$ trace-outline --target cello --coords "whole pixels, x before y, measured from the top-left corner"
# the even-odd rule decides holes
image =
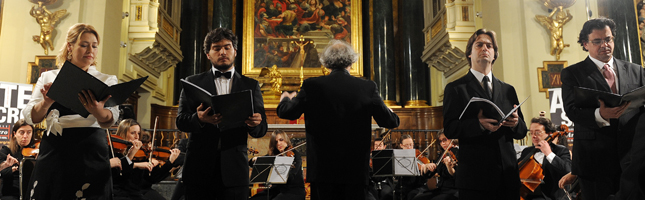
[[[527,156],[518,163],[519,169],[519,174],[521,183],[520,194],[520,198],[523,199],[530,193],[535,191],[535,190],[541,183],[544,177],[543,172],[542,165],[534,159],[534,155],[537,151],[537,148],[530,152],[531,156]],[[568,127],[565,125],[561,125],[560,129],[564,131],[557,131],[552,134],[546,138],[547,143],[551,143],[554,139],[565,134],[568,130]]]

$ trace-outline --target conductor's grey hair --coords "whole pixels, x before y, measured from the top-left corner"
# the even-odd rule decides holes
[[[340,40],[331,40],[328,45],[323,51],[320,60],[324,67],[331,69],[342,69],[350,66],[354,63],[357,62],[359,54],[357,54],[351,46],[347,42]]]

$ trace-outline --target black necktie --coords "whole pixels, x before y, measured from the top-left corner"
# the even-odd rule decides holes
[[[490,100],[492,99],[492,95],[491,90],[489,87],[489,78],[488,76],[484,76],[483,81],[482,79],[483,87],[485,91],[488,96],[487,98]]]
[[[223,76],[228,79],[230,79],[232,73],[230,71],[228,72],[223,73],[220,71],[215,71],[215,78],[219,78],[219,77]]]

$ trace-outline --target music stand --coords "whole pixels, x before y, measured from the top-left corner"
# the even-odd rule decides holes
[[[374,177],[404,176],[419,176],[421,175],[418,168],[416,164],[416,158],[414,149],[389,149],[387,150],[377,150],[372,152],[372,162],[374,170]]]
[[[269,184],[286,184],[291,166],[294,160],[294,157],[280,156],[279,157],[273,156],[262,156],[258,157],[253,165],[250,180],[251,183],[261,183],[267,185],[267,197],[270,198],[269,191]]]
[[[388,149],[386,150],[380,150],[372,151],[372,163],[374,171],[373,177],[388,177],[392,176],[393,180],[397,177],[410,176],[420,176],[421,174],[418,168],[414,149]],[[396,195],[395,194],[396,189],[393,189],[393,199]]]

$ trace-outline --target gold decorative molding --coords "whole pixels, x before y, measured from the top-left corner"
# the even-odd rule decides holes
[[[135,21],[142,21],[142,6],[138,5],[140,6],[136,6],[136,14]]]
[[[549,95],[548,88],[559,88],[562,86],[561,77],[561,73],[562,69],[569,65],[567,61],[543,61],[543,67],[537,68],[538,80],[538,87],[539,92],[545,92],[547,100],[549,99]]]
[[[384,104],[390,108],[403,108],[395,103],[397,102],[393,100],[384,100]]]
[[[427,101],[423,100],[409,100],[411,101],[407,101],[405,106],[403,107],[408,108],[422,108],[429,107],[431,106],[427,105]]]

